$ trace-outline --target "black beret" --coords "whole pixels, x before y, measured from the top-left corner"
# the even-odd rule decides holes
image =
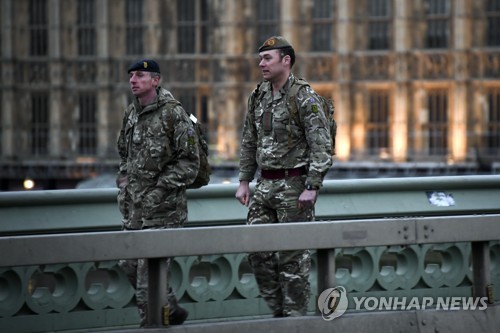
[[[133,64],[129,67],[128,72],[129,73],[132,71],[138,71],[151,72],[160,73],[160,69],[158,64],[153,60],[144,59],[137,62]]]
[[[263,44],[258,50],[258,52],[261,52],[274,49],[280,49],[289,47],[293,49],[292,45],[283,37],[281,36],[273,36],[266,40]]]

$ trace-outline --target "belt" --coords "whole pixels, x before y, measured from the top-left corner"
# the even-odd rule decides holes
[[[306,167],[302,166],[297,168],[289,169],[264,170],[261,170],[261,174],[262,178],[268,179],[271,180],[284,179],[289,177],[293,177],[300,176],[306,174]]]

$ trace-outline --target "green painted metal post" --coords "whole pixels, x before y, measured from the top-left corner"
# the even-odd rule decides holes
[[[163,258],[149,258],[148,262],[148,315],[147,322],[150,327],[160,327],[164,326],[164,321],[163,316],[164,306],[168,306],[167,274],[167,261]]]
[[[335,249],[317,249],[317,294],[318,296],[326,289],[335,287],[336,282],[335,279]]]
[[[479,242],[471,242],[471,252],[473,272],[473,297],[488,297],[488,290],[487,290],[491,283],[490,270],[490,252],[489,242],[483,241]]]

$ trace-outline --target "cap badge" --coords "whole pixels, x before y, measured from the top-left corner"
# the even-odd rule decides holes
[[[148,66],[148,64],[145,60],[143,63],[144,68],[147,68]]]
[[[268,39],[265,43],[265,45],[272,47],[273,46],[276,44],[276,40],[273,38]]]

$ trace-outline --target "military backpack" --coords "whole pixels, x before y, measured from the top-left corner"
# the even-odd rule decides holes
[[[194,182],[187,186],[188,189],[196,189],[209,184],[211,172],[211,167],[208,160],[208,156],[209,152],[207,143],[204,137],[203,129],[201,124],[194,115],[189,112],[183,108],[188,115],[191,121],[197,137],[198,145],[199,160],[200,160],[199,170]],[[177,100],[173,99],[168,101],[169,107],[182,106]]]
[[[199,157],[200,163],[199,170],[194,182],[187,187],[189,189],[195,189],[209,184],[211,172],[211,167],[208,160],[208,154],[209,152],[207,143],[204,137],[203,129],[201,124],[193,114],[190,114],[189,116],[191,120],[198,139]]]

